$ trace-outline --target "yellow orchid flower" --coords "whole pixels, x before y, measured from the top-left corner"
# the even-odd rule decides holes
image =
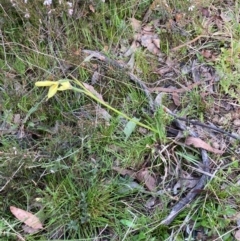
[[[48,99],[54,96],[57,92],[58,91],[62,91],[67,90],[72,88],[71,83],[70,85],[70,80],[66,79],[60,79],[62,80],[54,81],[48,81],[50,80],[43,81],[39,81],[35,83],[35,86],[42,87],[49,87],[48,96],[47,94]]]

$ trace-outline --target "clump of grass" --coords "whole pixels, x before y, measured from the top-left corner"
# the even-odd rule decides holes
[[[58,178],[48,187],[42,193],[43,196],[42,201],[47,218],[46,222],[46,226],[50,233],[54,233],[56,229],[60,229],[64,238],[66,239],[75,237],[76,238],[90,237],[93,235],[97,235],[97,228],[104,228],[107,224],[110,225],[108,215],[113,213],[116,205],[112,191],[111,184],[110,186],[100,182],[96,179],[96,175],[90,172],[87,177],[85,169],[82,171],[86,177],[82,176],[80,170],[78,172],[78,176],[73,175],[73,171],[69,171],[69,174],[66,173],[64,178],[60,177],[59,179],[60,183],[58,183]]]

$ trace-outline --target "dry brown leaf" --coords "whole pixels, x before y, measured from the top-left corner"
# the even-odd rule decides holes
[[[128,175],[135,179],[136,179],[140,182],[144,183],[146,187],[149,191],[154,191],[156,188],[156,180],[150,173],[148,169],[143,169],[136,173],[135,171],[118,167],[113,167],[112,169],[118,172],[119,174],[124,175]]]
[[[201,148],[206,150],[210,152],[212,152],[216,154],[222,154],[225,152],[214,148],[207,143],[200,139],[201,138],[193,137],[187,137],[185,141],[185,144],[188,145],[192,145],[197,148]]]
[[[141,30],[141,21],[138,20],[134,18],[131,18],[129,19],[132,27],[135,32],[140,32]]]
[[[90,3],[89,8],[93,13],[95,13],[95,9],[93,5],[91,4]]]
[[[147,34],[145,34],[141,36],[141,45],[147,48],[149,52],[154,53],[152,54],[156,55],[160,54],[160,50],[156,45],[154,42],[158,43],[156,44],[160,43],[160,39],[158,42],[157,36],[156,38],[154,35]]]
[[[176,92],[174,92],[170,95],[172,95],[173,101],[176,106],[180,106],[181,104],[180,97],[178,93]]]
[[[156,180],[150,173],[148,169],[143,169],[136,173],[136,178],[139,182],[143,182],[149,191],[154,191],[156,188]]]
[[[26,211],[13,206],[10,206],[10,210],[13,215],[20,221],[23,222],[30,227],[36,230],[43,229],[42,223],[41,222],[38,217],[37,217],[31,213]]]

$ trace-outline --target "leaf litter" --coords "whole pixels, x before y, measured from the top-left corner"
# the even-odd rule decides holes
[[[145,47],[151,53],[158,56],[161,54],[160,47],[160,39],[158,35],[154,32],[154,28],[152,25],[148,24],[143,26],[141,21],[138,20],[134,18],[132,18],[131,17],[130,22],[135,33],[134,36],[134,41],[133,41],[131,46],[127,51],[125,54],[125,56],[129,56],[136,51],[137,48],[141,46]]]

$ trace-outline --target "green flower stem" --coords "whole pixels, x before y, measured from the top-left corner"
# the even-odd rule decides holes
[[[129,120],[135,123],[140,126],[145,128],[156,133],[157,133],[157,130],[150,127],[140,122],[134,120],[125,114],[114,108],[105,102],[100,99],[92,93],[79,81],[74,78],[75,81],[82,89],[77,88],[72,86],[72,88],[71,89],[77,92],[83,93],[88,96],[92,99],[104,106],[116,113],[122,116],[128,120]]]

